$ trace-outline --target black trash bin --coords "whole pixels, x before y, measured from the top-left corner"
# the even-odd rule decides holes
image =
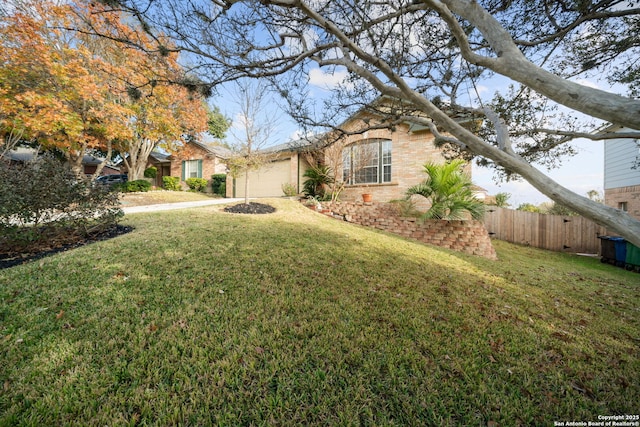
[[[616,253],[615,242],[612,236],[598,236],[601,240],[601,261],[612,264],[616,264]]]

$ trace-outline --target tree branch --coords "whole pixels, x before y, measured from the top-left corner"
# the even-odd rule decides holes
[[[528,60],[517,47],[510,35],[491,14],[486,11],[479,3],[473,0],[422,0],[432,6],[449,25],[454,36],[460,45],[463,57],[471,63],[486,67],[525,85],[560,104],[584,113],[613,123],[640,130],[640,101],[574,83],[547,71]],[[454,12],[478,28],[489,43],[498,58],[490,58],[476,54],[469,48],[468,39],[449,11]]]

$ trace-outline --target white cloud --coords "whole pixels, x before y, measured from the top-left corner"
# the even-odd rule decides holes
[[[327,90],[331,90],[344,81],[348,74],[346,70],[335,70],[332,72],[325,72],[321,69],[317,68],[313,68],[309,73],[309,83],[313,85]]]
[[[476,85],[476,87],[475,88],[478,93],[479,94],[488,93],[490,89],[487,86],[483,85]]]

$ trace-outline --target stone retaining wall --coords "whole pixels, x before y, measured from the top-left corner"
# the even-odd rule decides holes
[[[341,217],[346,221],[383,230],[426,243],[495,260],[497,256],[483,222],[470,220],[428,220],[423,222],[416,218],[400,216],[397,208],[394,204],[388,203],[338,202],[334,203],[324,203],[322,207],[332,215]]]

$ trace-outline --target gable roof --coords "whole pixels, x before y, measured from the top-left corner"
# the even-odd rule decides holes
[[[264,148],[260,152],[268,153],[291,152],[298,152],[322,148],[322,140],[326,137],[330,136],[332,131],[327,131],[318,134]],[[401,104],[410,105],[407,101],[384,95],[379,97],[368,106],[363,106],[339,124],[336,129],[345,128],[348,123],[358,119],[359,116],[365,114],[384,116],[383,109],[385,103],[394,102],[398,102]],[[471,114],[462,112],[456,112],[452,108],[444,111],[453,119],[461,123],[470,121],[474,119]],[[409,132],[413,132],[430,131],[429,127],[406,119],[403,123],[409,126]]]
[[[192,144],[204,150],[209,153],[221,158],[226,159],[232,156],[234,154],[230,150],[225,147],[221,146],[198,141],[188,141],[188,143]]]
[[[209,143],[192,140],[193,141],[186,141],[185,144],[189,144],[194,146],[204,151],[208,155],[209,155],[223,159],[227,159],[231,157],[233,153],[228,149],[224,147],[219,145],[209,144]],[[168,154],[160,151],[156,149],[149,155],[159,162],[169,162],[175,159],[175,155],[179,153],[180,150],[178,150],[174,153]]]

